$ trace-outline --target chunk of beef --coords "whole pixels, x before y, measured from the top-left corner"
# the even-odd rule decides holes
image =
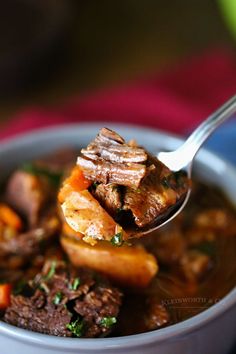
[[[212,264],[211,260],[209,256],[203,253],[196,250],[188,250],[188,251],[184,253],[183,257],[179,260],[179,265],[180,271],[183,277],[187,280],[191,282],[196,282],[200,280],[206,275],[207,271],[211,268]]]
[[[135,146],[134,144],[126,144],[123,138],[113,131],[106,128],[102,128],[99,133],[96,137],[94,141],[89,144],[86,149],[82,149],[81,152],[83,155],[91,158],[96,160],[97,157],[100,157],[105,160],[109,161],[113,163],[144,163],[147,159],[147,154],[143,148]]]
[[[11,296],[11,304],[6,311],[4,317],[5,321],[19,327],[43,333],[59,336],[96,337],[108,334],[116,320],[121,302],[121,294],[117,289],[112,287],[103,279],[95,276],[94,272],[84,269],[76,269],[61,262],[50,261],[45,263],[42,273],[38,274],[35,278],[26,285],[21,294]]]
[[[187,244],[182,234],[181,230],[176,223],[171,223],[161,229],[159,232],[149,236],[148,238],[144,238],[143,241],[144,245],[155,255],[158,261],[162,264],[166,266],[170,266],[176,264],[183,255],[186,250]]]
[[[96,160],[92,160],[91,158],[79,156],[77,159],[77,165],[79,165],[83,171],[85,177],[91,180],[106,184],[111,183],[127,186],[133,186],[138,187],[142,179],[146,173],[146,166],[136,163],[129,164],[121,163],[113,163],[105,160],[99,157],[96,158]]]
[[[33,226],[37,224],[40,213],[45,205],[51,197],[52,189],[51,185],[47,178],[42,176],[37,176],[27,172],[19,170],[16,170],[12,175],[9,180],[7,187],[6,194],[6,199],[8,203],[22,215],[25,216],[29,224]]]
[[[82,156],[78,156],[77,163],[81,168],[86,178],[95,181],[106,184],[111,183],[138,188],[141,181],[147,172],[145,163],[147,159],[147,155],[144,149],[139,147],[134,146],[134,144],[129,145],[116,133],[106,128],[102,128],[94,141],[89,144],[87,148],[81,150]]]
[[[147,309],[145,319],[145,323],[148,331],[149,330],[153,330],[157,329],[166,325],[170,322],[170,316],[165,306],[160,303],[161,302],[156,299],[156,297],[151,296],[153,297],[148,298],[147,305]]]
[[[98,337],[102,335],[110,333],[111,326],[109,323],[109,318],[115,323],[118,312],[117,310],[120,305],[120,298],[118,295],[117,290],[115,293],[114,289],[109,288],[103,285],[101,285],[90,291],[86,294],[82,300],[76,300],[75,311],[83,318],[86,323],[87,330],[84,336],[89,337]]]
[[[27,231],[18,234],[12,235],[9,238],[7,235],[0,240],[0,253],[1,257],[15,256],[18,258],[23,256],[26,263],[30,257],[39,253],[54,240],[54,238],[60,229],[60,223],[56,212],[54,211],[47,210],[46,215],[42,216],[38,224],[38,225]]]
[[[40,290],[36,290],[33,296],[29,297],[24,296],[20,295],[16,296],[12,295],[11,298],[11,306],[7,310],[4,317],[5,321],[11,324],[22,328],[31,330],[37,332],[59,336],[72,336],[72,333],[68,330],[66,326],[70,322],[72,318],[72,314],[63,306],[54,306],[53,303],[48,303],[47,298],[44,292]]]
[[[143,180],[138,189],[132,188],[127,188],[124,197],[124,205],[122,209],[131,210],[135,221],[138,227],[144,227],[153,222],[159,215],[163,215],[171,210],[169,208],[174,205],[183,198],[187,190],[188,186],[186,182],[186,176],[178,177],[178,184],[176,180],[178,175],[172,173],[159,161],[153,157],[149,157],[149,162],[150,166],[155,166],[147,176]]]
[[[226,210],[224,210],[217,208],[211,208],[211,209],[200,211],[202,212],[197,213],[195,219],[194,217],[194,222],[195,226],[207,228],[217,229],[217,231],[223,229],[225,229],[230,223],[229,217]]]
[[[119,210],[121,209],[122,205],[121,195],[120,190],[118,185],[111,184],[105,185],[107,184],[99,184],[92,192],[93,195],[100,203],[109,213],[111,215],[116,215]]]

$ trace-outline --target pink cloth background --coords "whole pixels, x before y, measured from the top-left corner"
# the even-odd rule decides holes
[[[31,107],[22,110],[5,125],[1,127],[0,138],[4,138],[33,129],[72,122],[91,122],[95,121],[118,122],[150,126],[176,133],[184,134],[194,127],[210,113],[236,92],[236,59],[233,53],[225,49],[217,49],[203,55],[187,60],[169,72],[161,75],[152,75],[145,79],[141,79],[128,84],[117,87],[102,90],[90,94],[69,99],[66,104],[60,106],[47,108],[39,107]]]

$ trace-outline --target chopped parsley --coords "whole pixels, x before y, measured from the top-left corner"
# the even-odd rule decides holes
[[[116,317],[103,317],[100,322],[100,325],[104,327],[109,328],[117,322],[117,321]]]
[[[60,183],[63,173],[62,172],[58,172],[50,171],[49,169],[42,167],[37,166],[31,163],[26,163],[20,168],[24,171],[33,175],[38,176],[44,176],[48,178],[48,179],[51,183],[52,184],[57,187],[61,184]]]
[[[123,237],[122,232],[119,232],[117,233],[112,237],[110,242],[111,242],[113,246],[117,246],[118,247],[122,246],[122,245],[124,241],[123,242]]]
[[[69,288],[72,290],[76,291],[78,288],[80,284],[80,278],[75,278],[72,283],[73,284],[70,284]]]
[[[84,326],[83,319],[82,321],[79,317],[77,320],[73,321],[66,325],[66,328],[73,334],[77,337],[81,337],[83,334]]]
[[[93,190],[97,190],[96,189],[99,184],[100,183],[94,182],[93,182],[91,187],[92,187]]]
[[[44,280],[47,280],[45,281],[49,280],[54,276],[56,268],[56,261],[52,261],[51,264],[51,266],[48,272],[44,277]]]
[[[53,302],[55,305],[59,305],[63,297],[62,293],[61,292],[57,292],[54,297]]]

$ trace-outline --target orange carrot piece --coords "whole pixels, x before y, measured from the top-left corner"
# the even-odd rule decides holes
[[[20,218],[11,208],[4,204],[0,204],[0,219],[3,223],[8,225],[17,230],[20,230],[22,227],[22,222]]]
[[[0,284],[0,309],[6,309],[10,304],[10,298],[12,286],[12,285],[7,283],[5,284]]]
[[[88,189],[92,182],[88,180],[84,177],[83,173],[79,166],[75,166],[72,170],[72,171],[69,177],[65,180],[61,189],[59,193],[58,198],[59,202],[62,203],[71,192],[76,191],[80,191]]]

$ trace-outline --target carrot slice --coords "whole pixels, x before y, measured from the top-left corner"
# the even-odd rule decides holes
[[[79,166],[75,166],[72,170],[72,171],[69,177],[65,180],[61,189],[58,196],[59,203],[63,203],[67,196],[73,191],[77,191],[77,192],[88,189],[92,182],[88,180],[84,177],[83,173]]]
[[[0,220],[4,223],[8,225],[17,230],[20,230],[22,227],[22,222],[20,218],[11,208],[4,204],[0,204]]]
[[[10,298],[12,286],[12,285],[7,283],[5,284],[0,284],[0,309],[6,309],[10,304]]]

